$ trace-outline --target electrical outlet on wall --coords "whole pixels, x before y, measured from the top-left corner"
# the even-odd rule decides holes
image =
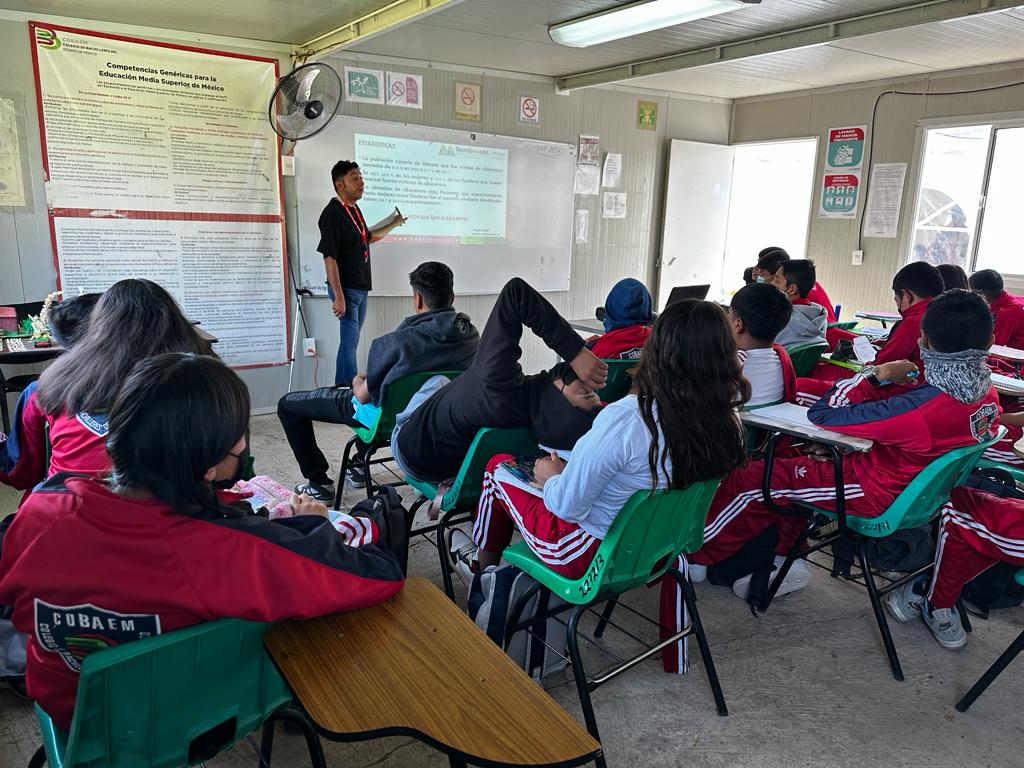
[[[863,250],[853,250],[852,259],[852,266],[861,266],[863,263],[863,257],[864,255]]]
[[[316,342],[315,338],[304,338],[303,352],[304,356],[316,357]]]

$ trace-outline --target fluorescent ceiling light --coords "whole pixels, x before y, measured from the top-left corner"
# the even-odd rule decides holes
[[[642,0],[628,5],[553,25],[548,28],[549,37],[557,44],[574,47],[585,47],[636,35],[735,10],[746,5],[758,4],[761,0]]]

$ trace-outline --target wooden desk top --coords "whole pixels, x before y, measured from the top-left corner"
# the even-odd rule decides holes
[[[399,594],[384,603],[359,611],[342,613],[311,620],[280,622],[267,632],[265,642],[280,671],[314,722],[329,737],[345,740],[391,735],[411,735],[473,764],[478,759],[493,765],[571,766],[591,761],[601,746],[561,708],[430,581],[412,577]]]

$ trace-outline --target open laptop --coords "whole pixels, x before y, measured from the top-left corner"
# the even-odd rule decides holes
[[[703,285],[681,286],[677,286],[672,289],[669,295],[665,306],[687,299],[693,299],[704,300],[710,289],[710,284]]]

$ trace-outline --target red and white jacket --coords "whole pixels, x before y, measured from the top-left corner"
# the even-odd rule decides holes
[[[994,322],[994,344],[1016,348],[1024,348],[1024,297],[1016,296],[1004,291],[998,298],[990,303],[990,308]]]
[[[874,445],[870,451],[849,453],[844,460],[847,483],[859,484],[866,498],[877,502],[879,514],[930,462],[952,450],[989,440],[997,434],[1000,410],[997,392],[992,388],[978,401],[966,405],[930,384],[922,384],[889,397],[888,386],[875,387],[860,373],[835,385],[808,410],[808,418],[812,423],[837,432],[873,440]]]
[[[905,359],[916,364],[923,378],[923,365],[921,360],[918,342],[921,336],[921,322],[931,299],[925,299],[913,305],[901,313],[902,319],[893,326],[885,342],[879,349],[872,364],[879,365],[888,362]]]
[[[90,652],[226,616],[258,621],[307,618],[376,604],[401,589],[404,577],[393,554],[377,544],[353,548],[325,518],[307,515],[273,521],[255,516],[195,518],[176,513],[162,500],[122,497],[100,480],[60,473],[35,489],[22,505],[0,542],[0,604],[12,605],[15,628],[29,635],[26,678],[29,693],[63,729],[70,726],[82,659]]]
[[[11,432],[0,446],[0,481],[20,490],[29,490],[50,475],[60,472],[73,472],[94,475],[109,475],[112,463],[105,449],[107,433],[107,413],[96,414],[54,415],[45,413],[39,406],[36,396],[36,381],[22,392],[13,415]],[[47,430],[49,435],[50,455],[47,462]]]
[[[644,345],[651,332],[651,325],[633,325],[611,331],[588,340],[587,347],[598,357],[602,359],[639,359]]]

